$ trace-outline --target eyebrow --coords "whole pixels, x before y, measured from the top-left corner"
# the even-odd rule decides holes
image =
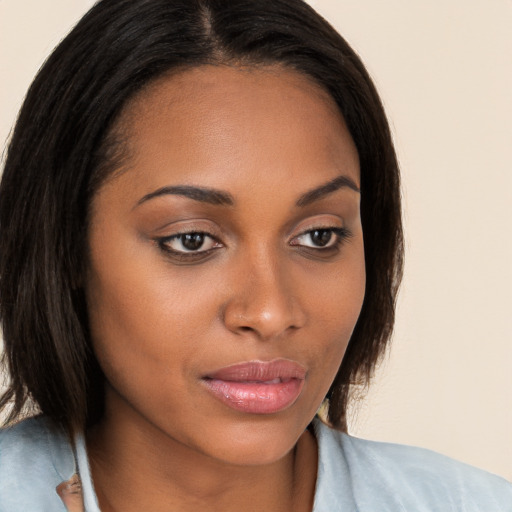
[[[322,185],[303,194],[296,202],[296,206],[300,207],[304,207],[342,188],[348,188],[360,194],[360,189],[352,179],[347,176],[341,175]]]
[[[138,201],[137,206],[153,198],[165,195],[177,195],[187,197],[193,200],[214,205],[233,205],[234,201],[232,197],[229,193],[209,188],[194,186],[178,185],[180,186],[166,186],[158,189],[144,196]]]
[[[156,197],[167,195],[177,195],[186,197],[196,201],[202,202],[214,205],[223,205],[232,206],[235,202],[232,196],[227,192],[215,189],[188,185],[178,185],[176,186],[164,186],[144,196],[137,202],[137,206]],[[345,187],[360,193],[360,189],[351,178],[342,175],[301,195],[296,202],[296,206],[300,207],[304,207],[340,189]]]

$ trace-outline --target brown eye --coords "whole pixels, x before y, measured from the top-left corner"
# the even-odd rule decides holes
[[[214,238],[206,233],[200,232],[189,232],[175,235],[163,238],[158,241],[161,248],[169,252],[179,254],[196,253],[202,253],[221,246]]]
[[[324,247],[328,245],[331,240],[335,237],[334,233],[330,230],[323,229],[321,230],[316,230],[312,231],[309,235],[311,240],[313,244],[320,247]]]
[[[200,249],[204,244],[205,236],[203,233],[188,233],[180,236],[180,241],[183,247],[187,250],[192,251],[196,251]]]
[[[350,236],[347,230],[343,228],[318,228],[306,232],[298,236],[292,241],[292,245],[315,249],[327,249],[339,245],[342,241]]]

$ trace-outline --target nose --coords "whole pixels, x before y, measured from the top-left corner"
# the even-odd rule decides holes
[[[287,333],[300,329],[306,323],[306,314],[300,302],[298,284],[291,275],[289,262],[277,260],[268,256],[251,258],[246,255],[241,263],[232,275],[234,283],[231,296],[224,307],[223,317],[226,327],[237,334],[252,335],[262,340],[270,340],[279,338]]]

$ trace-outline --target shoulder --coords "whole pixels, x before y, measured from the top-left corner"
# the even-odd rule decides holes
[[[317,487],[330,503],[345,504],[349,495],[349,503],[358,510],[401,511],[414,511],[478,512],[482,511],[497,512],[512,512],[512,484],[499,477],[426,449],[394,444],[362,440],[333,430],[319,422],[315,422],[315,430],[319,446],[319,466]],[[314,512],[322,512],[327,504],[318,507]],[[324,501],[320,495],[319,503]]]
[[[73,452],[65,434],[44,417],[37,417],[28,419],[9,427],[0,430],[0,512],[11,512],[23,510],[29,510],[33,512],[51,510],[56,512],[65,510],[62,503],[55,490],[56,486],[73,475],[75,468]]]

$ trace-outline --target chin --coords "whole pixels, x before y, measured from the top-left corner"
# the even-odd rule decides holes
[[[299,421],[286,421],[273,415],[258,416],[254,415],[250,418],[246,418],[242,421],[231,423],[230,425],[214,424],[209,425],[209,438],[206,446],[201,451],[208,453],[214,458],[233,465],[247,466],[270,465],[285,457],[293,449],[309,423],[307,420]]]

